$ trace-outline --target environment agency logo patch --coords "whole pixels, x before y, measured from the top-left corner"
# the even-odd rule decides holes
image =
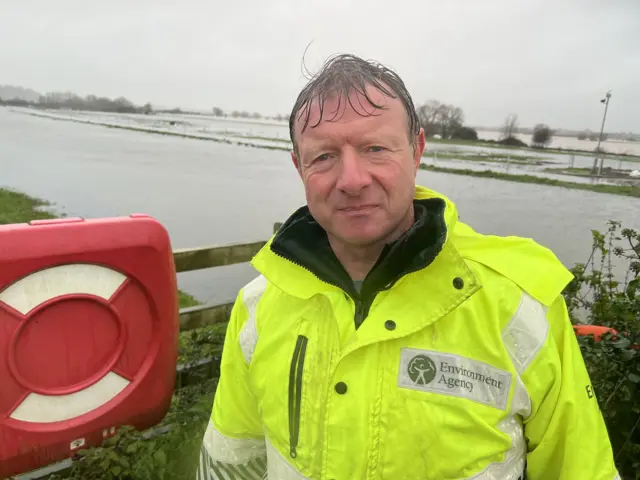
[[[512,376],[509,372],[499,369],[488,364],[465,357],[448,353],[405,348],[401,352],[398,380],[398,387],[465,398],[505,410],[509,394]]]
[[[417,385],[427,385],[436,377],[436,365],[427,355],[415,355],[410,361],[407,370],[407,372],[411,380]]]

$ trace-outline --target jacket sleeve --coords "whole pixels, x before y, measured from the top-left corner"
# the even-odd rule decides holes
[[[600,409],[574,332],[569,318],[564,298],[559,295],[546,312],[547,333],[545,343],[521,377],[531,401],[531,413],[524,421],[524,430],[527,443],[527,480],[555,479],[560,480],[586,479],[593,480],[608,480],[619,479],[606,426]]]
[[[256,401],[250,388],[248,379],[249,365],[247,358],[247,345],[256,344],[255,316],[256,298],[247,298],[248,286],[239,293],[233,307],[225,338],[221,361],[219,382],[216,391],[211,418],[209,422],[203,439],[197,476],[197,480],[240,479],[262,479],[266,471],[266,447]]]

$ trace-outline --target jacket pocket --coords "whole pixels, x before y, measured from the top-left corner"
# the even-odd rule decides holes
[[[298,335],[290,367],[289,382],[288,405],[289,420],[290,452],[291,458],[296,458],[299,435],[302,396],[303,376],[304,363],[307,349],[308,337],[302,335]]]

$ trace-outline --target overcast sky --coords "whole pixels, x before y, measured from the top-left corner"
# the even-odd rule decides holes
[[[522,126],[542,122],[554,127],[599,129],[604,107],[598,102],[610,88],[613,92],[606,131],[640,131],[640,0],[313,0],[107,0],[0,0],[0,83],[30,87],[40,92],[70,90],[82,95],[124,96],[139,104],[149,101],[154,105],[257,111],[265,114],[288,113],[305,80],[301,72],[302,54],[309,43],[305,62],[313,72],[329,54],[349,52],[381,61],[396,70],[406,82],[417,105],[431,98],[463,107],[469,125],[500,125],[507,113],[519,113]]]

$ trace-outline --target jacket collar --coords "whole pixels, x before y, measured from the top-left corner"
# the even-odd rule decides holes
[[[301,207],[290,217],[252,260],[252,265],[270,281],[284,291],[297,297],[308,298],[317,293],[331,291],[343,291],[355,298],[369,298],[379,292],[389,288],[405,275],[423,269],[432,263],[447,241],[448,233],[456,223],[457,213],[454,204],[444,197],[421,186],[416,186],[414,198],[415,220],[413,226],[398,239],[385,247],[378,261],[364,281],[360,295],[354,290],[353,283],[331,249],[326,233],[310,214],[308,207]]]

